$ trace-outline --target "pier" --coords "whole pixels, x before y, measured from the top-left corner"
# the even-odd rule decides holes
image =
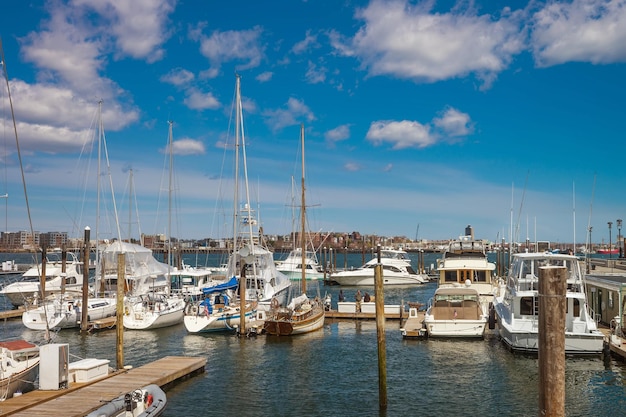
[[[175,383],[205,371],[207,359],[203,357],[168,356],[137,368],[123,369],[112,373],[101,379],[84,383],[71,383],[69,388],[58,390],[37,390],[0,402],[0,417],[8,416],[21,417],[54,417],[61,414],[70,417],[82,417],[119,396],[150,384],[156,384],[165,389]]]

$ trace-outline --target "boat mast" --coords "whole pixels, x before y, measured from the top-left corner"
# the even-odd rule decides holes
[[[306,220],[305,189],[305,161],[304,138],[304,124],[301,124],[301,133],[302,159],[302,167],[301,190],[301,231],[300,235],[302,260],[301,271],[301,284],[302,292],[306,294],[306,238],[305,234]]]
[[[169,158],[169,173],[168,196],[168,223],[167,254],[168,264],[171,268],[173,264],[171,246],[172,233],[171,226],[172,198],[172,186],[173,164],[173,122],[168,120],[169,127],[168,136]]]

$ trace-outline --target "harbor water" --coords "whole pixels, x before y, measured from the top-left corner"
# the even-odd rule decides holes
[[[168,403],[165,416],[208,416],[212,415],[243,416],[438,416],[461,415],[508,416],[538,416],[538,363],[536,357],[513,354],[504,347],[495,334],[488,334],[484,340],[410,340],[401,338],[398,320],[386,320],[387,411],[379,411],[376,324],[374,320],[327,320],[323,330],[294,337],[239,337],[229,334],[192,335],[187,333],[183,325],[151,331],[124,331],[124,363],[136,367],[167,355],[203,356],[207,358],[206,372],[182,382],[168,390]],[[586,358],[568,358],[566,364],[566,415],[571,416],[619,416],[626,410],[626,367],[624,363],[608,357],[595,356]],[[83,335],[71,329],[53,333],[54,343],[69,343],[71,361],[86,358],[108,359],[115,365],[115,330]],[[426,303],[436,288],[435,282],[409,288],[385,288],[385,304],[392,304],[410,301]],[[44,333],[26,329],[20,320],[8,320],[0,324],[2,338],[22,338],[35,342],[44,342]],[[321,294],[331,293],[334,307],[341,287],[348,301],[358,289],[333,286],[320,286]],[[349,266],[361,265],[361,254],[349,255]],[[426,267],[438,256],[427,254]]]

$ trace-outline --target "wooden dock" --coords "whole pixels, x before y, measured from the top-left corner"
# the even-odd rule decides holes
[[[0,319],[10,319],[21,318],[23,314],[24,310],[23,306],[20,307],[12,310],[0,311]]]
[[[133,390],[151,384],[156,384],[165,389],[172,384],[186,378],[204,372],[207,360],[203,357],[190,357],[168,356],[137,368],[117,371],[101,379],[85,383],[72,383],[68,389],[47,391],[37,390],[0,402],[0,417],[8,416],[19,417],[54,417],[60,415],[71,417],[82,417],[100,407],[104,403]]]
[[[364,320],[376,320],[376,313],[358,312],[339,312],[336,310],[326,310],[325,313],[325,319],[341,319]],[[402,320],[407,318],[409,313],[405,311],[398,309],[398,312],[394,313],[385,313],[385,318],[388,319]]]

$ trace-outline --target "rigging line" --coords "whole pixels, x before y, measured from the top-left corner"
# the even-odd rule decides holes
[[[516,225],[516,231],[515,231],[517,238],[519,238],[519,234],[520,220],[522,210],[524,202],[525,196],[528,180],[529,175],[529,171],[527,171],[527,173],[524,186],[518,214],[518,217]]]

